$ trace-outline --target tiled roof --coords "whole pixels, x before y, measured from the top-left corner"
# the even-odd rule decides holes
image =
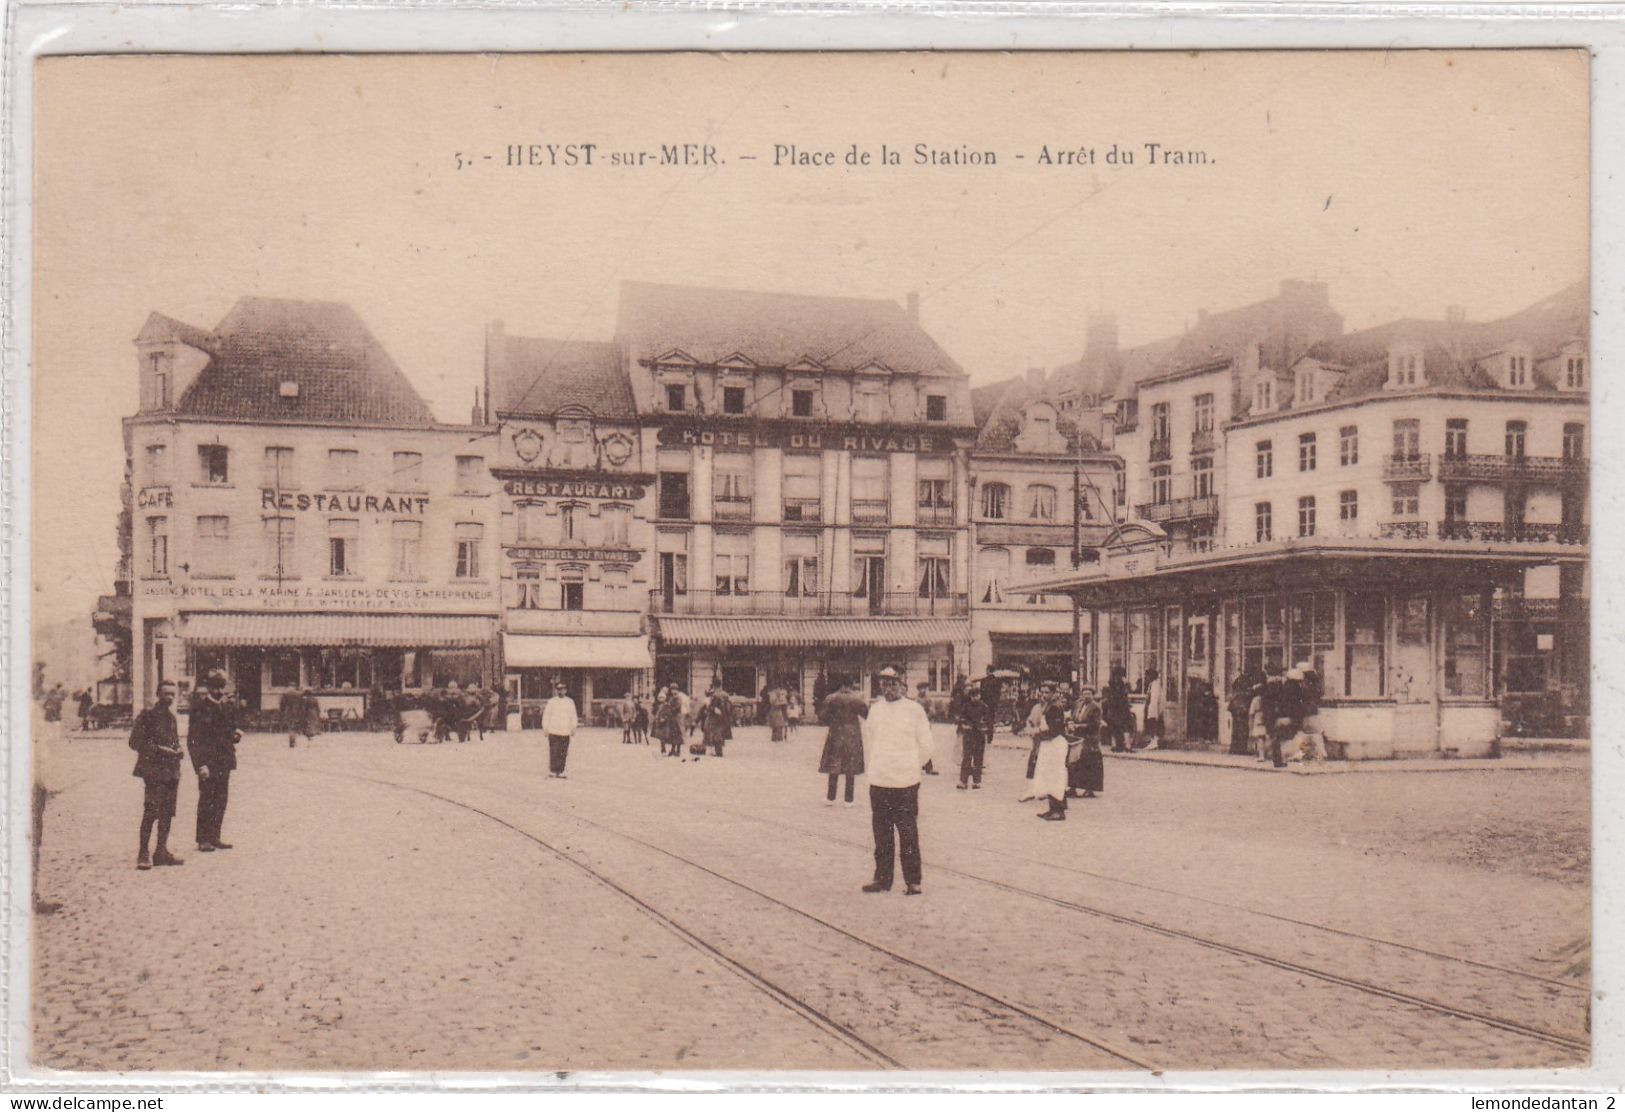
[[[153,342],[174,339],[206,353],[216,351],[218,339],[211,333],[157,312],[151,312],[137,338],[137,342]]]
[[[431,410],[350,306],[331,302],[254,298],[240,299],[209,337],[212,358],[180,400],[176,411],[186,415],[257,421],[326,421],[366,424],[432,424]],[[281,384],[290,381],[298,384],[297,396],[283,397]]]
[[[885,300],[735,290],[623,281],[616,336],[631,347],[631,358],[645,362],[679,352],[702,364],[715,364],[738,354],[759,366],[784,367],[805,359],[827,370],[851,371],[876,362],[895,372],[926,375],[961,375],[963,371],[899,304]]]
[[[974,451],[983,454],[1016,452],[1015,440],[1022,428],[1021,416],[1023,408],[1033,401],[1046,400],[1046,391],[1023,377],[1007,383],[985,422],[981,423]],[[1098,439],[1079,431],[1077,424],[1069,417],[1061,415],[1057,409],[1056,429],[1066,441],[1066,454],[1099,450]]]
[[[972,388],[970,392],[974,423],[979,428],[986,423],[1005,392],[1014,385],[1022,381],[1019,375],[1001,381]]]
[[[635,418],[635,407],[620,347],[614,343],[520,337],[497,334],[489,338],[494,350],[488,352],[490,372],[487,384],[489,411],[493,416],[503,414],[552,415],[568,407],[583,407],[598,418]]]
[[[722,618],[657,616],[660,639],[668,645],[725,645],[737,647],[852,646],[903,647],[951,643],[958,644],[969,636],[968,623],[963,620],[920,618],[782,618],[760,617]]]

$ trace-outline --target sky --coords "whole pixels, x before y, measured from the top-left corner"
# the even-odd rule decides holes
[[[1588,267],[1588,68],[1584,51],[1302,53],[123,57],[45,59],[36,70],[34,253],[34,549],[36,623],[83,618],[112,586],[123,418],[137,407],[134,337],[151,310],[209,329],[244,295],[342,300],[356,309],[444,421],[466,421],[480,381],[485,323],[500,318],[510,334],[609,340],[621,279],[895,299],[919,292],[923,325],[978,383],[1078,358],[1090,312],[1115,313],[1125,346],[1181,332],[1204,309],[1220,311],[1271,296],[1283,278],[1324,280],[1349,329],[1464,306],[1470,320],[1511,313],[1586,275]],[[994,165],[931,165],[930,152],[993,152]],[[658,165],[661,145],[693,144],[696,165]],[[1182,165],[1146,160],[1149,144],[1193,155]],[[644,165],[613,166],[610,157],[641,152]],[[899,165],[879,165],[882,145],[900,154]]]

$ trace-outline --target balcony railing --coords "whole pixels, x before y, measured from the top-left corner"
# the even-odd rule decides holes
[[[955,518],[954,507],[950,505],[943,505],[919,505],[916,509],[916,525],[954,525]]]
[[[783,517],[786,522],[821,522],[821,500],[814,498],[785,498],[783,506]]]
[[[852,499],[851,504],[851,518],[854,522],[873,523],[886,523],[889,519],[889,501],[885,499]]]
[[[1432,457],[1428,454],[1391,455],[1386,458],[1383,477],[1388,481],[1429,481],[1432,477]]]
[[[1456,454],[1441,456],[1439,464],[1439,473],[1441,481],[1464,481],[1530,483],[1546,485],[1585,484],[1589,476],[1589,460],[1582,458],[1573,459],[1557,457],[1515,456],[1484,454]]]
[[[1198,429],[1193,431],[1191,441],[1191,453],[1197,453],[1206,452],[1214,450],[1216,443],[1214,430],[1210,429]]]
[[[1386,539],[1402,539],[1415,540],[1428,538],[1430,534],[1430,523],[1425,521],[1398,521],[1379,523],[1379,536]]]
[[[1150,439],[1149,456],[1150,461],[1162,461],[1171,459],[1171,440],[1168,436]]]
[[[1487,521],[1446,520],[1439,523],[1438,537],[1442,540],[1460,540],[1499,543],[1549,543],[1583,545],[1588,543],[1588,530],[1587,526],[1558,523],[1514,523]]]
[[[719,497],[714,500],[713,509],[713,516],[718,519],[739,520],[749,520],[752,513],[752,500],[748,498],[739,498]]]
[[[968,600],[965,594],[921,594],[910,592],[888,592],[876,597],[856,595],[850,592],[821,591],[812,593],[775,591],[725,592],[692,590],[682,593],[657,589],[651,592],[651,608],[655,614],[712,616],[883,617],[963,616],[968,613]]]
[[[1136,508],[1137,516],[1143,520],[1159,523],[1193,520],[1218,517],[1218,499],[1214,496],[1171,499],[1167,501],[1138,504]]]

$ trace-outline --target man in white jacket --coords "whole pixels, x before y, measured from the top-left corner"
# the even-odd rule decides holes
[[[553,778],[565,778],[565,769],[569,744],[574,731],[578,725],[577,709],[561,679],[554,682],[554,694],[545,704],[542,717],[542,728],[549,741],[550,773]]]
[[[881,671],[883,697],[872,705],[862,725],[866,773],[869,779],[875,863],[874,880],[862,888],[864,892],[886,892],[893,886],[894,834],[908,895],[921,893],[921,859],[917,827],[918,797],[922,768],[933,756],[931,725],[922,705],[904,697],[904,683],[896,670],[888,667]]]

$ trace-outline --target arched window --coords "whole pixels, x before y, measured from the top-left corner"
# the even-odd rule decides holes
[[[984,486],[982,494],[982,510],[984,518],[997,520],[1008,518],[1011,493],[1010,487],[1002,483],[989,483]]]
[[[982,550],[979,560],[978,600],[983,603],[1003,603],[1004,586],[1009,582],[1010,570],[1010,554],[1007,549],[1000,547],[990,547]]]
[[[1050,521],[1056,518],[1056,488],[1047,485],[1035,484],[1028,487],[1026,492],[1027,516],[1033,520]]]

